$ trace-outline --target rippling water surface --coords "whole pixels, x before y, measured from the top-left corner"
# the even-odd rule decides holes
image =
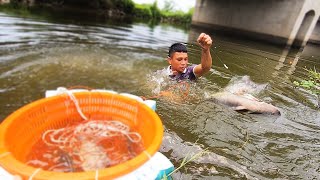
[[[207,148],[209,153],[195,160],[173,175],[174,179],[276,179],[320,179],[320,112],[314,106],[317,102],[317,98],[308,92],[294,88],[292,82],[308,77],[304,67],[319,69],[320,55],[318,50],[319,46],[309,44],[303,51],[293,51],[275,46],[227,36],[207,31],[214,39],[214,47],[212,47],[213,65],[209,74],[195,82],[181,88],[181,92],[187,92],[188,97],[177,100],[162,98],[157,99],[157,111],[163,122],[166,130],[161,150],[177,167],[188,153],[195,154]],[[105,20],[93,21],[69,18],[51,19],[22,17],[0,13],[0,119],[4,119],[11,113],[21,107],[44,96],[45,90],[54,89],[60,86],[68,87],[81,86],[100,89],[110,89],[120,92],[126,92],[146,97],[152,97],[164,87],[174,87],[162,75],[155,72],[167,66],[166,57],[168,47],[175,42],[188,42],[190,63],[200,63],[200,48],[194,43],[201,30],[194,28],[185,29],[163,24],[157,25],[135,22]],[[248,76],[257,87],[265,87],[257,90],[255,96],[278,107],[281,112],[281,116],[238,113],[207,98],[212,94],[222,90],[236,80]]]

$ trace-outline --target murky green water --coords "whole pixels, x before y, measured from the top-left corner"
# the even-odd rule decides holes
[[[162,98],[157,100],[157,111],[163,122],[166,131],[161,150],[177,167],[188,153],[195,154],[208,147],[209,154],[190,163],[174,175],[174,179],[275,179],[319,179],[320,169],[320,112],[313,107],[317,100],[312,94],[292,87],[292,81],[307,77],[303,67],[315,68],[319,71],[320,54],[317,46],[309,44],[302,52],[294,52],[275,46],[223,35],[207,31],[214,39],[212,70],[205,77],[190,85],[189,95],[193,98],[177,102]],[[2,120],[15,110],[31,102],[43,97],[46,90],[55,89],[60,86],[66,87],[83,86],[99,89],[110,89],[120,92],[125,92],[147,97],[154,95],[154,89],[160,86],[152,79],[160,79],[154,72],[167,66],[166,58],[168,46],[175,42],[187,42],[193,44],[201,30],[193,28],[187,30],[167,25],[149,25],[144,23],[103,20],[94,21],[69,18],[63,18],[46,20],[39,18],[28,18],[0,13],[0,119]],[[248,114],[235,112],[231,109],[206,99],[206,95],[215,93],[224,89],[232,78],[249,76],[254,83],[266,85],[266,88],[260,91],[257,97],[278,107],[282,116]],[[199,47],[188,45],[191,64],[200,62]],[[228,65],[227,70],[222,64]]]

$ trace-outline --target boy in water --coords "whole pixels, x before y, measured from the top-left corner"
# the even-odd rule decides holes
[[[212,44],[212,40],[210,36],[204,33],[201,33],[198,38],[197,41],[201,47],[202,48],[201,55],[201,63],[197,65],[194,65],[188,66],[188,57],[187,50],[186,46],[180,43],[173,43],[169,49],[168,57],[167,60],[170,65],[167,69],[168,72],[170,77],[177,80],[186,80],[184,79],[194,80],[201,76],[210,70],[212,63],[212,59],[210,51],[210,48]]]

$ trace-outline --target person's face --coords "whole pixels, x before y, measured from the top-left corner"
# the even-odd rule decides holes
[[[173,53],[172,57],[169,57],[168,60],[169,64],[171,65],[172,71],[176,71],[180,73],[182,73],[184,71],[188,64],[188,54],[183,52],[176,52],[174,53]]]

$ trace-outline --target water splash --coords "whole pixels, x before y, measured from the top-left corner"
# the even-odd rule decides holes
[[[253,82],[250,78],[250,76],[244,75],[246,76],[238,77],[234,77],[230,80],[229,84],[225,87],[225,91],[227,91],[231,93],[239,95],[246,94],[251,94],[256,95],[265,90],[268,84],[258,84]]]
[[[204,99],[206,92],[207,80],[204,78],[199,78],[195,81],[186,80],[180,81],[175,80],[170,78],[168,72],[166,68],[165,68],[149,74],[148,73],[147,81],[147,85],[148,91],[152,93],[153,96],[159,98],[164,99],[178,103],[195,103],[200,100]]]

